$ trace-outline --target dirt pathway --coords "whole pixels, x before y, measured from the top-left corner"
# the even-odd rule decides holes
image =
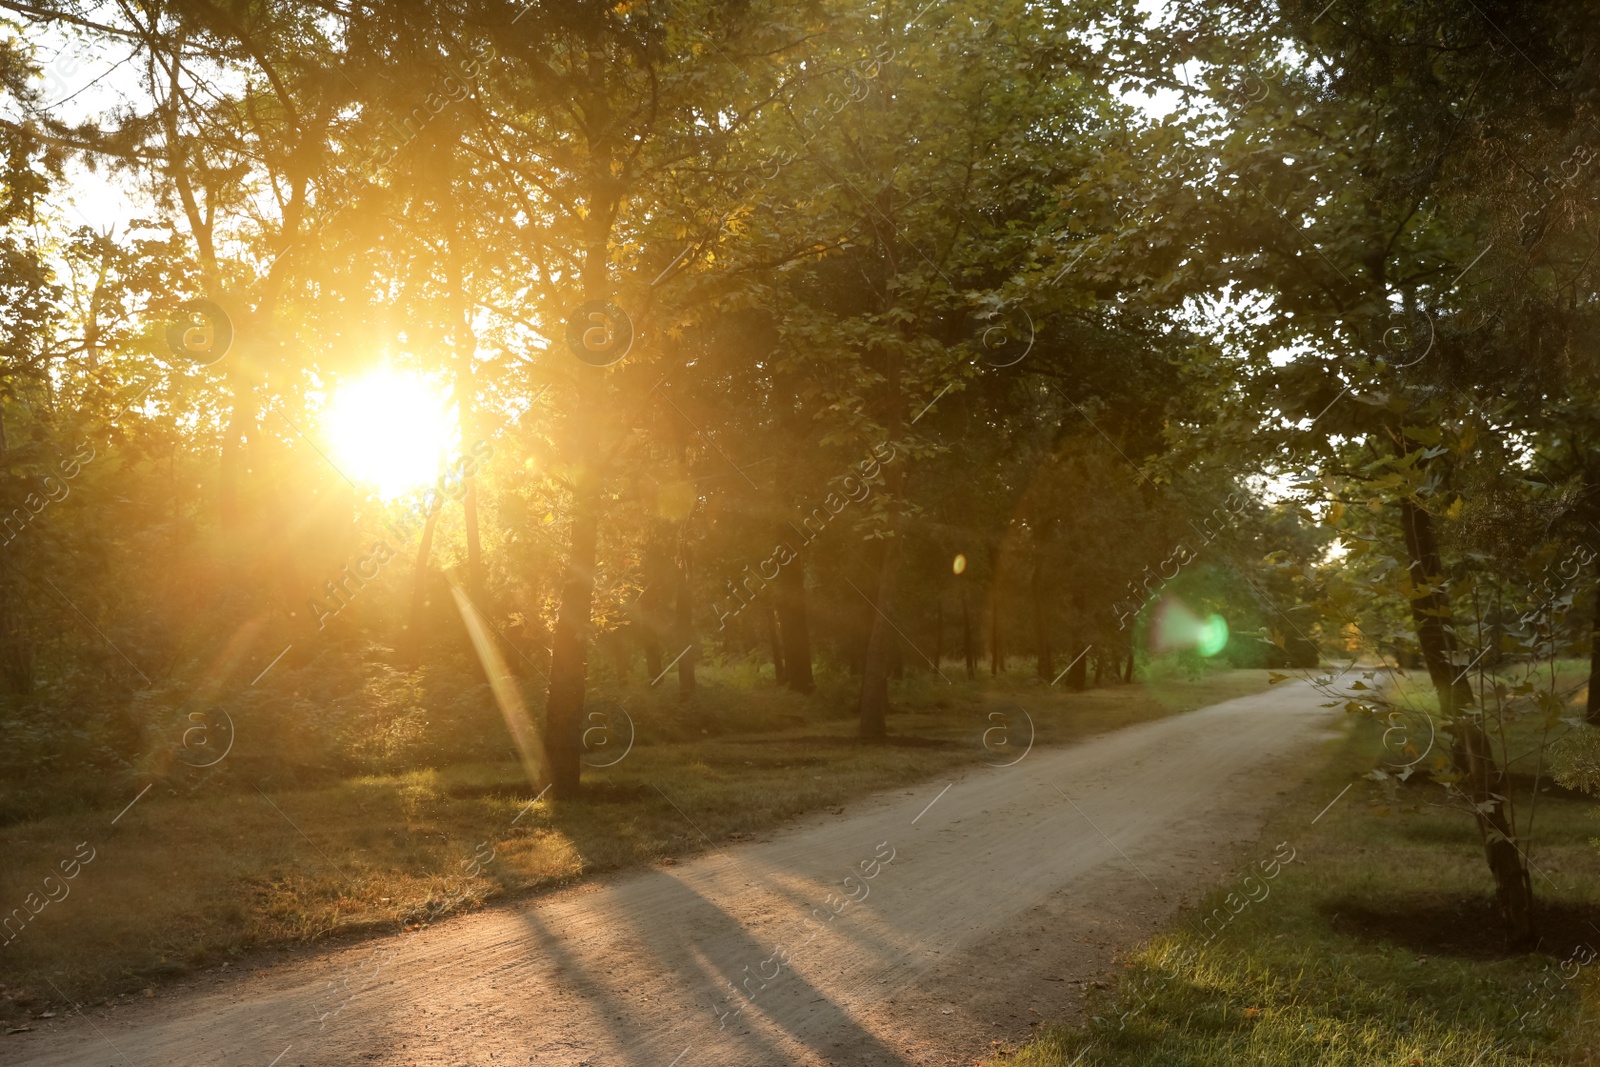
[[[1313,749],[1339,718],[1307,684],[1296,683],[1061,748],[1033,751],[1018,763],[863,801],[843,816],[820,815],[762,841],[722,848],[678,865],[626,873],[466,916],[379,945],[388,952],[375,967],[372,943],[330,950],[255,974],[200,977],[156,1000],[49,1021],[34,1032],[0,1038],[0,1063],[97,1067],[395,1065],[587,1064],[689,1067],[704,1065],[968,1064],[997,1040],[1023,1041],[1033,1023],[1075,1014],[1086,986],[1109,979],[1112,954],[1135,945],[1227,870],[1234,846],[1252,840],[1264,811],[1309,769]],[[326,988],[347,973],[355,996]]]

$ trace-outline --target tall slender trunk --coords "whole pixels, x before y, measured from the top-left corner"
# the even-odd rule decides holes
[[[662,646],[657,633],[651,628],[646,627],[643,636],[643,645],[647,678],[652,681],[656,680],[662,672]]]
[[[1593,616],[1591,620],[1591,658],[1589,674],[1585,721],[1592,726],[1600,726],[1600,564],[1597,564]]]
[[[424,525],[415,562],[409,619],[406,630],[404,659],[409,669],[414,670],[420,665],[422,653],[424,612],[427,588],[427,572],[432,543],[438,517],[442,511],[442,507],[430,509]]]
[[[472,325],[473,306],[467,295],[463,264],[463,245],[468,238],[462,233],[466,212],[450,202],[451,194],[450,178],[453,160],[447,155],[442,171],[444,188],[440,207],[454,212],[453,224],[449,232],[448,263],[451,284],[452,322],[451,331],[454,353],[454,396],[457,408],[458,424],[463,450],[469,452],[475,442],[477,427],[473,362],[477,347],[476,335]],[[463,512],[466,547],[466,587],[474,601],[481,603],[483,591],[483,566],[478,514],[477,478],[465,478]]]
[[[27,598],[17,597],[15,584],[12,580],[12,561],[15,557],[8,554],[0,557],[0,679],[6,692],[18,695],[27,695],[33,691],[34,685],[32,646],[24,623],[17,613],[17,604],[27,604]],[[0,459],[6,455],[3,412],[0,412]],[[8,468],[4,473],[11,474]]]
[[[1085,689],[1087,684],[1088,656],[1084,650],[1080,649],[1067,672],[1066,679],[1069,688],[1078,691]],[[1068,648],[1077,648],[1079,634],[1074,634]]]
[[[812,692],[815,688],[809,627],[807,593],[805,583],[805,558],[802,554],[782,568],[777,579],[777,608],[788,686],[793,691],[804,694]]]
[[[569,548],[563,571],[560,601],[551,644],[550,678],[546,700],[544,739],[550,789],[555,800],[576,798],[581,790],[582,712],[585,699],[599,525],[603,508],[599,426],[605,393],[605,370],[573,359],[570,372],[577,378],[577,402],[569,417],[573,507]],[[602,300],[610,295],[606,249],[614,206],[591,202],[583,272],[585,300]],[[603,187],[610,157],[599,157],[590,179],[593,188]]]
[[[483,567],[478,515],[477,477],[466,478],[463,499],[463,514],[467,555],[466,584],[475,602],[481,603],[483,596]]]
[[[680,539],[677,561],[676,615],[676,646],[685,650],[677,661],[680,700],[687,702],[695,696],[697,685],[696,679],[697,643],[692,620],[692,588],[691,581],[692,553],[688,542],[687,523],[685,521]]]
[[[889,623],[894,607],[894,596],[900,553],[900,538],[897,531],[885,544],[880,563],[874,603],[863,666],[863,676],[859,702],[859,735],[866,740],[884,740],[887,736],[887,717],[889,709],[888,682],[892,667],[891,660],[892,644],[895,638]]]
[[[246,374],[236,370],[228,375],[232,393],[230,417],[224,433],[219,463],[218,510],[220,523],[225,530],[237,530],[241,520],[239,497],[244,463],[245,441],[249,427],[254,421],[255,409],[253,388]]]
[[[1493,754],[1490,740],[1474,712],[1472,691],[1463,671],[1458,672],[1454,662],[1456,649],[1449,597],[1444,588],[1444,572],[1430,513],[1407,498],[1400,499],[1402,525],[1410,561],[1411,580],[1416,587],[1427,591],[1411,599],[1410,610],[1424,662],[1435,690],[1443,727],[1454,735],[1453,755],[1474,810],[1489,867],[1495,884],[1497,905],[1510,947],[1519,951],[1534,945],[1532,882],[1516,841],[1516,832],[1505,803],[1503,777]]]
[[[201,208],[190,173],[191,142],[179,134],[178,117],[186,99],[181,82],[182,65],[178,56],[188,33],[179,33],[170,56],[161,56],[169,83],[165,104],[159,111],[164,132],[167,169],[195,242],[203,288],[207,295],[220,298],[225,288],[216,256],[211,211]],[[229,532],[237,530],[240,515],[238,499],[246,416],[246,398],[254,399],[249,380],[239,369],[241,361],[235,356],[229,376],[232,391],[230,419],[224,432],[219,459],[218,512],[221,527]],[[252,329],[235,330],[236,345],[258,332]]]
[[[1047,612],[1047,599],[1043,589],[1043,580],[1042,569],[1036,561],[1033,578],[1033,601],[1038,677],[1047,680],[1054,678],[1054,672],[1048,637]]]
[[[788,683],[776,606],[769,606],[765,614],[769,643],[775,671],[775,681],[777,685],[784,686]]]
[[[991,587],[990,600],[990,642],[991,676],[996,678],[1001,671],[1002,653],[1000,622],[1000,577],[997,565]]]
[[[569,550],[563,571],[560,605],[552,638],[550,676],[546,700],[544,734],[550,788],[555,800],[575,798],[581,790],[582,716],[585,698],[599,528],[604,510],[604,480],[599,432],[605,409],[607,370],[573,359],[567,365],[577,384],[576,402],[567,419],[573,505]],[[583,179],[586,214],[580,277],[584,302],[608,300],[611,294],[608,247],[617,209],[625,190],[613,170],[617,148],[603,53],[597,36],[587,40],[589,157]]]
[[[859,734],[864,739],[881,740],[887,737],[888,681],[892,667],[891,655],[897,636],[892,625],[895,594],[904,533],[904,473],[909,458],[888,465],[885,477],[886,503],[889,527],[876,584],[875,605],[867,644],[859,706]],[[894,450],[900,435],[903,398],[901,394],[901,356],[898,346],[892,346],[886,354],[885,399],[886,413],[885,428],[888,446]]]
[[[29,695],[35,688],[33,645],[29,635],[26,618],[22,615],[21,606],[27,601],[17,595],[16,585],[11,581],[9,564],[3,564],[0,568],[0,677],[7,692],[16,695]]]
[[[965,584],[961,588],[963,653],[968,680],[975,679],[977,667],[977,653],[973,641],[970,606]]]
[[[644,549],[643,570],[644,587],[639,597],[635,623],[639,627],[645,659],[647,679],[653,683],[663,672],[662,638],[665,627],[665,603],[670,571],[667,552],[659,536],[653,533]]]
[[[1037,674],[1042,680],[1051,681],[1055,676],[1049,640],[1050,600],[1047,588],[1047,560],[1055,524],[1055,519],[1042,515],[1040,506],[1034,505],[1028,512],[1027,520],[1030,531],[1031,586]]]
[[[690,521],[694,512],[692,508],[677,525],[675,554],[673,559],[675,615],[671,650],[677,669],[680,702],[688,702],[694,698],[697,689],[696,666],[701,651],[693,628],[692,579],[693,556],[690,538]],[[684,482],[693,483],[693,476],[688,457],[688,434],[693,428],[686,417],[675,409],[670,423],[678,477]]]
[[[580,793],[581,711],[585,698],[588,644],[592,608],[593,580],[598,531],[597,504],[580,491],[578,509],[571,526],[571,541],[561,589],[561,599],[553,635],[549,686],[547,694],[544,739],[552,792],[557,799],[570,799]]]
[[[100,350],[100,319],[109,265],[110,241],[98,241],[99,259],[97,278],[89,302],[84,325],[84,350],[87,363],[92,372],[98,366]]]
[[[866,740],[882,740],[887,737],[888,681],[892,669],[891,656],[894,634],[887,620],[892,617],[895,588],[900,552],[900,537],[889,538],[885,545],[880,564],[874,606],[863,667],[863,679],[859,707],[859,735]]]

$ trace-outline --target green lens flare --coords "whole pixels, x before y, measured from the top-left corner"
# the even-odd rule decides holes
[[[1221,652],[1227,644],[1229,636],[1227,623],[1221,615],[1211,613],[1201,625],[1197,645],[1197,652],[1201,657],[1210,658]]]

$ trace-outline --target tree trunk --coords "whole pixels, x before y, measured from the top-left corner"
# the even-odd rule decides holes
[[[990,601],[991,612],[990,629],[991,677],[997,677],[1001,670],[1002,652],[1000,626],[1000,588],[998,566],[991,586]]]
[[[477,477],[466,478],[463,499],[463,513],[467,554],[466,567],[466,585],[476,603],[481,605],[483,598],[483,568],[477,504]]]
[[[604,507],[602,458],[598,441],[606,394],[607,370],[573,359],[569,371],[577,379],[577,402],[568,416],[571,445],[566,457],[572,470],[573,508],[569,550],[563,573],[560,604],[551,644],[550,682],[547,691],[544,736],[550,787],[554,800],[576,798],[581,790],[582,716],[586,690],[588,645],[591,631],[598,532]],[[581,279],[585,301],[602,301],[611,297],[608,246],[619,194],[614,178],[606,96],[597,90],[595,97],[594,129],[605,132],[591,138],[586,221]]]
[[[698,650],[692,620],[691,577],[692,557],[687,538],[687,523],[680,541],[677,563],[677,622],[675,643],[679,649],[686,649],[677,662],[680,700],[687,702],[696,695],[696,662],[698,658]]]
[[[578,508],[571,527],[571,541],[562,585],[560,605],[552,638],[550,680],[547,693],[544,741],[551,791],[556,800],[576,797],[580,789],[581,711],[585,698],[588,638],[591,621],[594,570],[598,529],[597,504],[580,494]]]
[[[1597,565],[1597,578],[1595,592],[1594,612],[1591,622],[1591,657],[1586,704],[1585,722],[1592,726],[1600,726],[1600,565]]]
[[[1033,582],[1033,599],[1037,665],[1037,673],[1040,678],[1049,681],[1055,678],[1048,637],[1047,610],[1046,597],[1043,588],[1043,578],[1040,568],[1036,562],[1034,569]]]
[[[1533,907],[1530,876],[1516,843],[1516,835],[1503,798],[1502,774],[1494,758],[1489,738],[1472,712],[1473,694],[1462,670],[1459,674],[1454,663],[1456,648],[1448,595],[1443,587],[1443,568],[1430,513],[1404,497],[1400,502],[1402,525],[1410,561],[1411,580],[1416,587],[1428,590],[1410,600],[1410,608],[1419,645],[1437,697],[1443,727],[1455,736],[1453,755],[1472,803],[1495,887],[1497,904],[1510,948],[1521,951],[1534,946]]]
[[[416,670],[420,663],[422,654],[424,612],[427,588],[427,570],[437,519],[442,511],[442,507],[430,510],[423,528],[414,569],[412,597],[406,630],[404,661],[409,670]]]
[[[662,637],[665,626],[665,601],[671,573],[667,552],[659,537],[652,535],[644,549],[643,572],[644,587],[639,597],[635,623],[639,628],[645,657],[647,680],[653,685],[663,672]]]
[[[470,454],[476,437],[477,426],[473,364],[478,342],[472,324],[474,308],[468,296],[463,267],[463,246],[469,239],[463,234],[465,211],[453,202],[451,180],[453,171],[451,150],[443,151],[442,182],[440,209],[454,213],[449,236],[448,259],[453,317],[451,336],[454,359],[454,391],[463,453]],[[475,603],[481,603],[483,591],[483,568],[477,504],[477,478],[465,478],[463,509],[466,549],[466,589]]]
[[[885,545],[879,569],[875,598],[863,665],[863,678],[859,701],[859,733],[862,738],[877,741],[887,738],[888,682],[892,668],[891,653],[895,636],[889,624],[892,615],[895,585],[900,554],[900,539],[897,535],[889,538]]]
[[[775,680],[778,686],[787,686],[787,675],[776,607],[769,606],[766,612],[766,619],[770,648],[775,671]]]
[[[662,647],[658,637],[653,631],[647,628],[644,632],[644,647],[646,671],[647,678],[653,682],[662,674]]]
[[[251,385],[243,374],[236,371],[228,375],[232,393],[230,418],[224,434],[219,461],[218,507],[220,524],[224,530],[233,531],[238,529],[240,521],[239,488],[244,461],[245,439],[248,427],[254,420],[254,396]]]
[[[598,415],[603,386],[602,369],[579,365],[573,372],[579,376],[578,405],[568,421],[573,427],[573,466],[578,473],[573,480],[573,512],[568,553],[563,570],[559,607],[552,635],[549,683],[547,687],[544,742],[551,792],[554,799],[576,798],[581,790],[582,714],[586,691],[588,645],[591,631],[599,521],[601,508],[598,436]]]
[[[1066,676],[1067,685],[1073,690],[1080,691],[1085,690],[1087,683],[1088,657],[1087,652],[1082,650],[1071,664]],[[1069,647],[1077,647],[1076,636]]]
[[[807,591],[805,585],[805,561],[802,555],[793,560],[781,570],[777,582],[777,608],[788,686],[793,691],[804,694],[812,692],[815,687],[809,631]]]
[[[0,575],[0,677],[4,682],[5,692],[22,697],[32,693],[35,687],[34,666],[34,654],[25,619],[21,613],[15,585],[9,580],[9,575]]]
[[[906,458],[899,463],[886,462],[885,493],[889,527],[878,575],[875,605],[867,644],[859,706],[859,732],[864,739],[878,741],[887,738],[888,678],[892,667],[890,654],[898,637],[891,624],[903,536],[903,495]],[[885,407],[885,432],[892,459],[901,428],[901,355],[898,347],[891,347],[886,354]]]
[[[880,564],[873,615],[867,644],[859,709],[860,716],[859,733],[864,739],[877,741],[887,738],[886,720],[889,708],[887,685],[891,669],[891,646],[896,637],[887,621],[892,612],[900,548],[897,535],[886,542]]]
[[[961,588],[962,612],[963,651],[968,680],[975,679],[977,666],[977,656],[973,641],[970,611],[965,584]]]
[[[1134,680],[1135,662],[1135,653],[1130,641],[1129,647],[1127,651],[1127,659],[1122,680],[1125,683],[1130,683]]]

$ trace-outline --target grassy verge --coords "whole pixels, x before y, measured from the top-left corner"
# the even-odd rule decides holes
[[[1461,1065],[1600,1064],[1600,959],[1584,967],[1582,944],[1600,951],[1600,825],[1593,800],[1541,780],[1531,848],[1542,951],[1520,956],[1504,952],[1477,830],[1470,816],[1450,805],[1442,787],[1423,779],[1374,781],[1363,776],[1386,760],[1381,729],[1362,721],[1336,749],[1324,772],[1286,803],[1248,859],[1172,927],[1131,955],[1117,989],[1090,1005],[1090,1024],[1049,1028],[1022,1050],[1003,1051],[991,1062],[1030,1067],[1289,1065]],[[1539,751],[1539,726],[1530,715],[1510,725],[1513,752]],[[1510,785],[1525,823],[1533,797],[1532,766]],[[1296,857],[1269,880],[1265,873],[1290,848]],[[1312,820],[1347,784],[1353,787],[1324,817]]]
[[[495,897],[562,884],[591,873],[685,857],[719,841],[755,835],[802,814],[972,764],[1021,754],[1032,721],[1038,745],[1057,744],[1266,689],[1266,671],[1226,671],[1069,693],[1017,674],[945,686],[917,676],[898,683],[889,745],[859,745],[848,712],[849,679],[829,679],[809,698],[757,686],[755,679],[709,672],[700,699],[686,710],[659,692],[616,692],[639,725],[633,749],[612,767],[586,771],[586,797],[567,803],[538,802],[516,762],[464,764],[290,788],[239,771],[165,779],[127,811],[77,810],[0,828],[0,906],[34,913],[0,949],[0,1013],[15,1018],[45,1006],[48,978],[78,1000],[124,992],[253,950],[386,931],[439,918]]]

